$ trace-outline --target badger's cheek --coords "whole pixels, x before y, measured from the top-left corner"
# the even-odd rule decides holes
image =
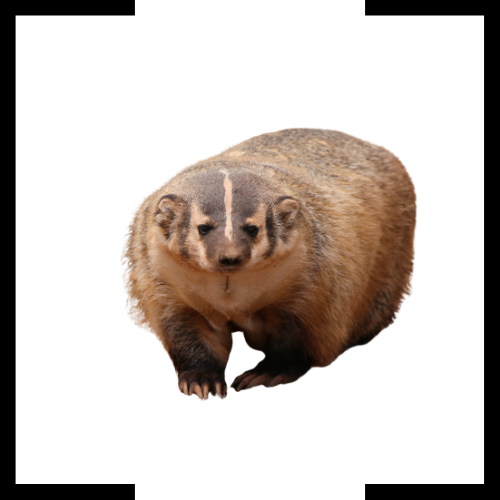
[[[267,252],[269,248],[269,243],[267,235],[262,235],[254,244],[251,250],[250,263],[255,263],[261,260]]]
[[[207,271],[213,271],[213,267],[209,261],[207,261],[206,257],[202,254],[199,252],[190,255],[190,259],[191,263],[196,265],[199,269]]]
[[[156,226],[154,226],[148,238],[149,245],[153,245],[158,248],[164,251],[168,251],[169,253],[176,254],[178,253],[177,248],[178,248],[177,239],[175,233],[170,233],[170,237],[167,237],[167,233],[168,234],[164,228]]]
[[[198,234],[190,232],[186,240],[186,245],[188,250],[189,258],[190,263],[196,267],[207,271],[211,271],[213,267],[208,258],[207,257],[205,247],[200,241]]]

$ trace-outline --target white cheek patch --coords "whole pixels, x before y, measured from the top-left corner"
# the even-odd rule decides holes
[[[231,242],[233,237],[232,214],[232,181],[229,180],[228,173],[224,180],[224,186],[225,192],[224,199],[226,215],[225,224],[225,235]]]
[[[267,234],[262,236],[261,240],[252,248],[251,254],[251,258],[254,259],[259,259],[265,254],[269,247],[269,243],[268,239]]]
[[[191,212],[191,220],[192,222],[186,241],[191,258],[196,260],[199,266],[207,270],[211,268],[211,266],[206,254],[206,249],[204,244],[200,240],[200,236],[198,230],[198,226],[208,222],[196,203],[193,202]]]
[[[265,223],[266,219],[266,208],[264,204],[260,204],[258,209],[255,215],[245,221],[247,225],[253,225],[258,226],[260,230],[256,241],[252,248],[251,255],[251,259],[258,259],[264,255],[267,251],[269,247],[269,242]]]

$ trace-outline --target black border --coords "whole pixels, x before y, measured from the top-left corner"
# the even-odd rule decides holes
[[[365,16],[485,16],[485,8],[483,2],[460,4],[460,2],[445,2],[441,0],[436,0],[432,2],[428,0],[416,3],[405,3],[389,1],[384,2],[379,0],[365,0]]]
[[[15,15],[43,16],[124,16],[135,15],[135,0],[126,0],[118,1],[102,0],[98,1],[94,0],[88,0],[80,4],[69,2],[55,2],[47,1],[41,2],[32,0],[28,1],[16,2],[15,11]]]

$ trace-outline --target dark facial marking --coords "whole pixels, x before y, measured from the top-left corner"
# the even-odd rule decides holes
[[[222,172],[205,172],[196,176],[196,179],[194,197],[203,214],[212,217],[215,221],[219,223],[223,222],[225,212],[224,195],[224,189],[223,184],[225,176]]]
[[[189,255],[186,242],[189,229],[190,225],[190,211],[186,206],[185,208],[178,225],[179,237],[179,247],[181,255],[188,259]]]
[[[264,258],[269,258],[274,252],[276,244],[276,225],[274,219],[272,208],[268,205],[266,212],[266,227],[267,235],[269,243],[269,247],[268,251],[264,254]]]
[[[247,219],[255,215],[258,209],[260,203],[270,200],[273,194],[270,190],[268,185],[262,178],[247,171],[243,172],[230,173],[230,178],[233,184],[233,200],[236,200],[233,204],[233,212],[236,216],[235,223],[242,223]]]

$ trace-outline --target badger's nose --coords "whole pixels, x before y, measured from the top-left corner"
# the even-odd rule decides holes
[[[224,255],[219,257],[219,261],[221,265],[226,266],[234,266],[239,265],[242,261],[242,257],[233,255]]]

